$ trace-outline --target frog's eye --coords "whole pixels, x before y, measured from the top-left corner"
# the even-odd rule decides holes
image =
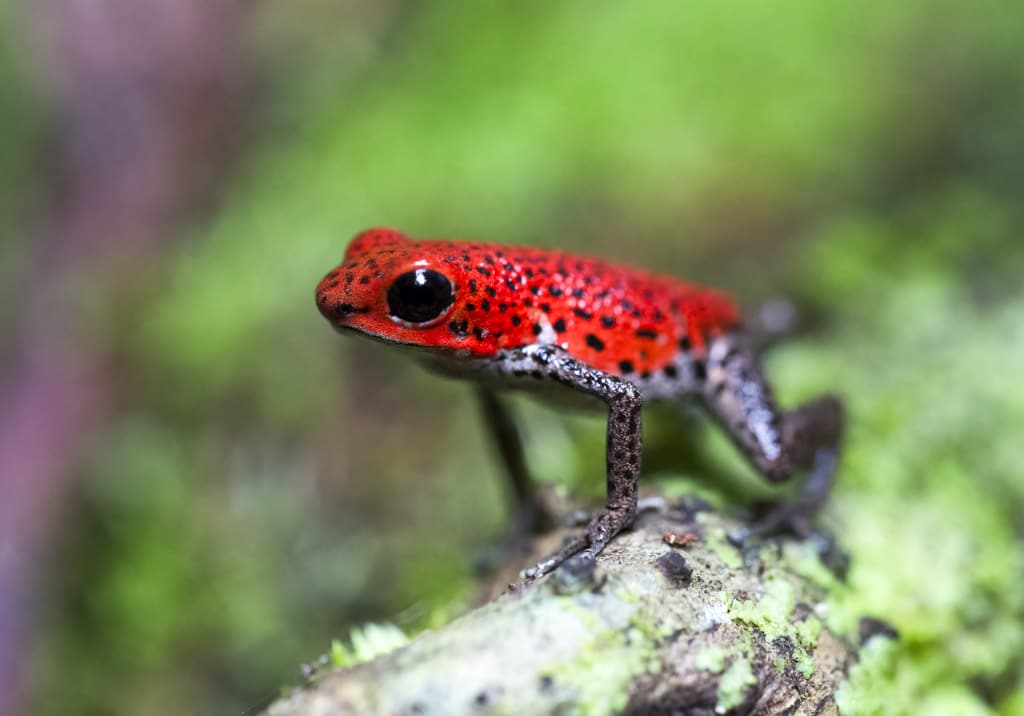
[[[399,276],[388,289],[387,298],[390,312],[393,317],[409,323],[422,324],[431,322],[443,315],[454,301],[454,289],[448,278],[436,271],[429,269],[417,269]]]

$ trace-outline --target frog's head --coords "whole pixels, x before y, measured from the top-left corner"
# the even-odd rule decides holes
[[[323,277],[316,290],[316,302],[320,311],[337,330],[352,330],[386,342],[434,350],[460,350],[475,348],[465,342],[465,331],[451,331],[452,321],[456,326],[466,291],[460,291],[461,269],[444,260],[446,252],[440,242],[414,241],[395,229],[375,228],[360,233],[349,244],[343,262]]]

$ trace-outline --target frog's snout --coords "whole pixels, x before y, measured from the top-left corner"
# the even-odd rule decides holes
[[[315,293],[318,310],[328,321],[337,326],[345,324],[350,315],[369,313],[369,307],[359,306],[346,299],[345,292],[338,278],[337,269],[327,274],[318,285]]]

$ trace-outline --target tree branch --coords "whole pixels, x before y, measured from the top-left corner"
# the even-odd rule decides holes
[[[423,633],[406,646],[368,662],[319,674],[268,709],[269,716],[311,716],[315,714],[713,714],[837,713],[833,695],[854,655],[853,645],[829,631],[820,620],[826,588],[834,579],[819,558],[817,541],[769,540],[736,550],[724,536],[737,525],[721,515],[686,504],[640,515],[634,530],[618,536],[598,559],[596,571],[572,574],[564,567],[535,585],[515,588],[436,631]],[[539,540],[525,565],[557,544],[566,531]]]

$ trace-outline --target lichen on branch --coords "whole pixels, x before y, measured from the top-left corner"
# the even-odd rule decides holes
[[[641,514],[633,530],[618,536],[589,571],[574,572],[565,566],[537,584],[512,586],[495,599],[438,630],[425,632],[403,647],[364,663],[319,674],[270,707],[270,716],[303,716],[315,714],[562,714],[677,713],[712,714],[837,713],[834,695],[855,659],[854,640],[829,611],[829,595],[842,587],[822,561],[823,540],[755,539],[737,549],[725,537],[737,524],[727,517],[686,501]],[[557,544],[567,533],[562,530],[537,541],[520,567]]]

